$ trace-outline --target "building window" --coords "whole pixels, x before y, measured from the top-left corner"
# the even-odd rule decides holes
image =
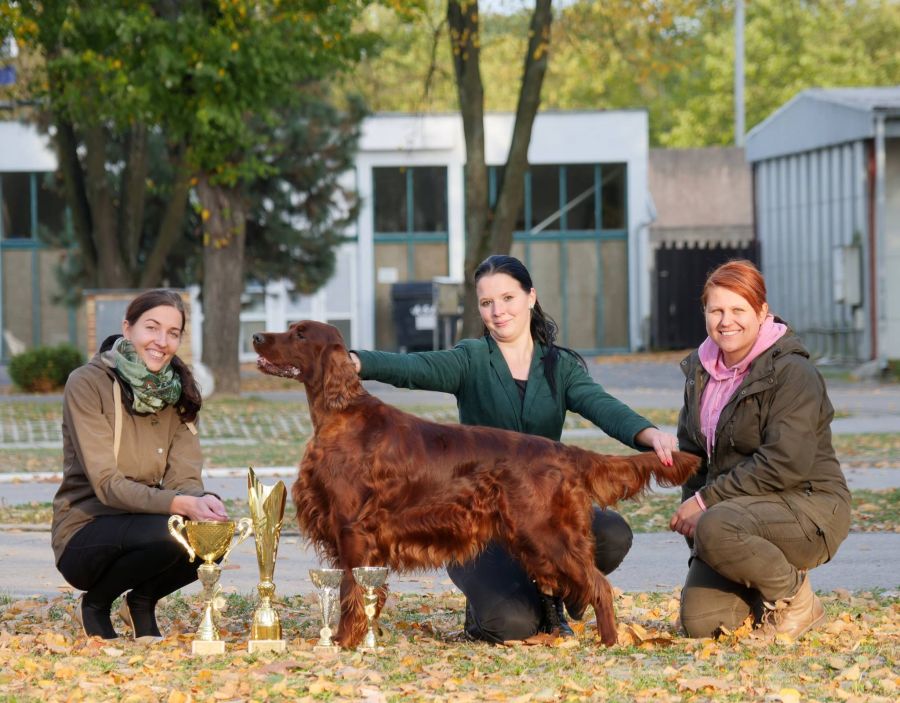
[[[373,167],[374,209],[374,227],[376,233],[423,233],[446,232],[448,227],[447,180],[447,167],[418,167]]]
[[[443,167],[412,168],[412,178],[413,230],[417,232],[447,232],[447,169]]]
[[[572,205],[566,214],[566,229],[573,230],[596,230],[595,166],[588,164],[566,166],[566,189],[565,200]]]
[[[602,229],[624,229],[626,225],[626,164],[609,164],[602,167],[601,203],[602,207]]]
[[[57,174],[50,172],[33,173],[23,172],[0,173],[0,238],[7,240],[22,240],[37,239],[41,233],[60,233],[66,225],[66,205],[59,186],[55,181]]]
[[[407,232],[407,168],[387,168],[379,167],[373,169],[375,232]]]
[[[531,227],[541,225],[542,231],[555,231],[560,229],[560,170],[559,166],[537,165],[529,169],[531,192]]]
[[[0,230],[4,239],[28,239],[32,238],[31,217],[32,198],[31,193],[31,173],[1,173],[0,178],[0,220]]]
[[[61,185],[57,181],[57,173],[46,172],[34,174],[37,181],[37,219],[38,233],[48,232],[56,234],[62,231],[65,226],[66,206],[62,193]]]
[[[618,230],[626,228],[626,180],[627,168],[625,164],[570,164],[566,165],[532,165],[526,174],[524,203],[515,226],[516,232],[528,232],[540,227],[534,234],[579,231]],[[489,169],[491,205],[496,203],[497,193],[502,184],[503,166],[494,166]],[[600,195],[599,213],[597,205],[598,191]]]

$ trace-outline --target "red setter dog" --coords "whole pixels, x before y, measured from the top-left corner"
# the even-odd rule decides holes
[[[543,593],[561,595],[573,617],[580,617],[588,604],[593,606],[602,643],[612,645],[618,640],[610,585],[594,563],[594,544],[590,526],[592,501],[606,507],[645,490],[653,475],[663,485],[680,485],[695,471],[698,461],[694,456],[676,452],[673,467],[663,466],[653,452],[627,456],[606,456],[531,435],[490,428],[429,422],[385,404],[363,389],[338,329],[322,323],[305,321],[293,324],[287,332],[254,334],[253,342],[262,372],[296,379],[305,385],[314,430],[292,490],[300,527],[326,560],[345,571],[341,591],[341,618],[336,640],[345,647],[358,645],[367,629],[361,590],[350,573],[355,566],[385,566],[404,573],[472,559],[492,539],[502,544],[519,560]]]

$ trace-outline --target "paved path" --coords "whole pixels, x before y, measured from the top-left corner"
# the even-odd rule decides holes
[[[835,560],[814,570],[812,576],[814,587],[822,592],[840,588],[852,591],[880,589],[896,592],[900,586],[900,540],[896,534],[874,533],[853,533],[843,544]],[[49,531],[0,531],[0,562],[5,566],[0,572],[0,593],[16,598],[34,595],[53,596],[70,589],[53,565]],[[668,533],[635,534],[634,545],[620,568],[610,576],[611,583],[624,591],[668,591],[682,585],[687,571],[688,548],[681,537]],[[279,595],[290,595],[313,592],[308,576],[308,569],[319,565],[315,555],[296,534],[286,533],[281,540],[275,577]],[[244,594],[254,593],[258,578],[255,552],[251,544],[245,543],[234,550],[220,580],[226,591]],[[444,571],[432,571],[420,574],[389,577],[391,588],[399,592],[440,593],[452,590],[453,586]],[[194,584],[185,589],[186,593],[199,593],[199,584]]]

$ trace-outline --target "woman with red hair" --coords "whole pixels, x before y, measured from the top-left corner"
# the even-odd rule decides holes
[[[797,335],[780,319],[769,313],[764,278],[750,261],[731,261],[715,269],[708,277],[701,298],[708,338],[680,364],[686,376],[684,404],[679,417],[678,437],[681,450],[695,453],[704,460],[698,473],[683,487],[683,502],[670,521],[670,528],[684,535],[692,547],[689,570],[681,596],[681,622],[689,637],[710,637],[725,629],[734,630],[751,614],[764,635],[796,639],[825,620],[824,608],[811,587],[807,571],[831,559],[849,531],[850,494],[832,445],[830,425],[834,413],[823,380]]]

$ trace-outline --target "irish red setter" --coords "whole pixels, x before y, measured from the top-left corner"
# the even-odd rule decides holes
[[[292,490],[301,530],[329,562],[345,571],[341,591],[341,618],[336,640],[346,648],[359,644],[366,630],[361,588],[354,582],[350,569],[361,565],[384,566],[404,573],[472,559],[491,539],[501,543],[521,562],[543,593],[563,596],[572,617],[580,617],[588,604],[593,606],[602,643],[612,646],[617,638],[611,586],[594,564],[594,545],[590,526],[592,501],[606,507],[645,490],[653,475],[661,485],[680,485],[696,470],[697,457],[676,452],[673,467],[664,467],[653,452],[627,456],[606,456],[539,437],[500,429],[429,422],[385,404],[363,388],[337,328],[319,322],[302,321],[283,333],[260,333],[253,336],[259,367],[265,373],[296,379],[305,385],[314,430]]]

